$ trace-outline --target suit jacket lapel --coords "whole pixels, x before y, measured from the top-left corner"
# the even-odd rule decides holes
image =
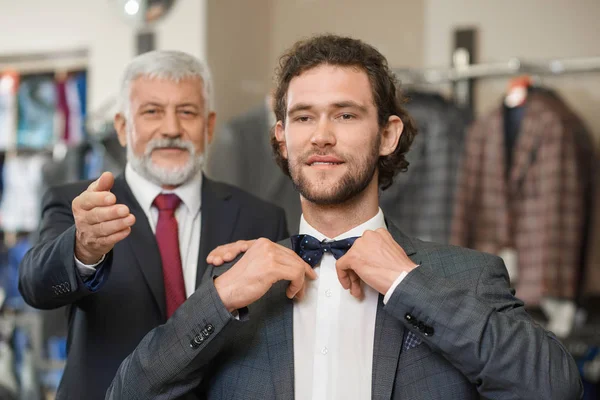
[[[135,216],[136,221],[132,228],[130,235],[127,241],[137,261],[137,265],[140,269],[147,283],[150,288],[157,307],[163,319],[166,318],[166,312],[164,283],[162,271],[161,259],[156,240],[146,215],[132,193],[125,179],[124,174],[120,174],[116,179],[112,190],[117,198],[117,202],[128,205],[131,213]]]
[[[373,356],[372,387],[372,400],[390,400],[397,372],[398,363],[402,348],[404,333],[404,327],[401,321],[393,317],[384,310],[383,295],[380,295],[377,308]],[[387,220],[388,229],[394,238],[415,263],[420,264],[420,261],[416,257],[417,255],[411,240],[405,235],[394,225]]]
[[[528,170],[536,160],[537,154],[537,149],[540,147],[547,125],[539,122],[539,114],[544,110],[544,98],[537,94],[531,93],[526,107],[525,114],[521,122],[520,131],[516,140],[513,152],[514,156],[509,181],[510,189],[509,193],[513,196],[518,196]]]
[[[203,175],[201,209],[201,233],[196,280],[196,288],[198,287],[207,268],[206,259],[210,251],[219,245],[229,243],[233,234],[239,212],[239,206],[236,202],[232,201],[232,194],[228,187],[217,183]]]
[[[287,298],[285,292],[289,282],[285,281],[279,281],[270,291],[266,300],[268,301],[267,316],[265,323],[268,348],[268,352],[272,373],[273,382],[276,398],[280,400],[294,399],[294,359],[293,324],[293,301]],[[291,248],[291,241],[287,239],[278,243],[288,248]]]
[[[269,292],[265,299],[268,303],[267,314],[265,321],[265,332],[268,345],[269,360],[272,367],[272,377],[276,398],[280,400],[294,398],[294,352],[293,329],[293,301],[288,299],[285,294],[288,282],[280,281]],[[383,310],[383,296],[380,295],[377,309],[373,357],[372,387],[373,399],[382,400],[390,399],[396,375],[397,366],[403,343],[404,329],[402,322],[391,316]],[[411,240],[390,222],[386,221],[389,230],[393,237],[416,263],[420,263]],[[291,242],[287,239],[278,243],[291,249]]]

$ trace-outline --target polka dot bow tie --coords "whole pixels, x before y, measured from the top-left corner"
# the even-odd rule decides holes
[[[333,241],[324,240],[320,241],[314,237],[309,235],[295,235],[291,237],[292,247],[295,252],[306,262],[314,268],[318,264],[325,253],[330,253],[337,259],[341,258],[352,246],[358,237],[354,237],[341,240]]]

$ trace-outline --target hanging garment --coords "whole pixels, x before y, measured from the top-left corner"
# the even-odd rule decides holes
[[[18,77],[16,74],[8,73],[0,74],[0,150],[5,150],[15,144],[17,121],[17,98],[16,94],[18,86]]]
[[[593,167],[592,174],[594,181],[594,194],[592,198],[592,202],[591,211],[592,215],[589,219],[589,233],[587,250],[585,260],[585,267],[582,279],[582,283],[581,296],[583,301],[586,298],[600,298],[600,205],[600,157],[596,154],[596,162]]]
[[[25,237],[18,240],[13,246],[7,249],[6,257],[2,256],[2,261],[7,260],[0,268],[2,271],[2,285],[6,293],[5,306],[6,307],[13,310],[23,310],[25,307],[25,302],[18,289],[18,273],[19,265],[24,256],[31,247],[30,241]]]
[[[17,147],[40,148],[49,148],[54,142],[54,131],[55,117],[57,102],[57,90],[53,75],[44,74],[46,75],[36,75],[22,76],[18,92],[18,119],[17,142]]]
[[[71,133],[71,126],[70,109],[67,98],[67,83],[65,79],[56,80],[56,111],[57,123],[55,126],[58,132],[57,133],[58,139],[68,143]]]
[[[70,129],[68,138],[66,141],[69,146],[75,146],[81,144],[84,139],[84,130],[82,102],[80,95],[80,91],[78,86],[79,82],[77,76],[73,76],[68,79],[65,84],[65,88],[66,100],[69,111],[69,127]]]
[[[218,131],[213,142],[208,150],[205,170],[208,176],[214,179],[237,186],[256,196],[279,206],[285,210],[287,223],[289,232],[294,233],[298,230],[301,212],[299,195],[289,178],[283,173],[274,160],[272,148],[270,144],[270,129],[275,123],[275,118],[266,102],[259,107],[230,121]]]
[[[32,232],[36,230],[40,219],[40,201],[42,194],[42,168],[48,159],[47,155],[39,154],[28,156],[22,156],[8,157],[5,162],[3,174],[4,186],[4,190],[2,198],[0,202],[1,226],[5,231],[20,232]]]
[[[415,121],[419,132],[406,156],[410,164],[407,172],[397,174],[392,185],[381,193],[380,204],[387,218],[403,229],[407,234],[424,240],[445,243],[449,243],[454,194],[465,134],[469,121],[468,112],[459,108],[438,94],[428,93],[408,92],[409,103],[405,106],[409,114]]]
[[[452,229],[451,243],[495,254],[506,254],[515,250],[518,276],[515,284],[516,294],[530,306],[537,306],[544,296],[572,299],[576,296],[586,237],[586,225],[589,215],[589,196],[591,185],[591,165],[593,158],[591,139],[582,122],[554,92],[536,89],[530,92],[527,98],[525,112],[512,151],[512,165],[506,165],[504,109],[500,107],[476,122],[468,134],[457,194]]]

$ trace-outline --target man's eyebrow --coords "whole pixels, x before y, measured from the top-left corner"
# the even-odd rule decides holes
[[[367,111],[367,107],[354,101],[344,101],[333,103],[332,107],[337,108],[355,108],[359,110],[364,113],[368,112]]]
[[[288,110],[288,114],[291,114],[300,111],[304,111],[309,110],[313,108],[313,106],[307,103],[299,103],[295,105]]]

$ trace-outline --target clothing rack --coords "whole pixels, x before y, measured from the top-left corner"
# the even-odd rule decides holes
[[[404,87],[452,84],[452,98],[455,103],[473,114],[475,106],[472,87],[478,79],[498,78],[519,75],[529,75],[535,80],[541,76],[596,72],[600,72],[600,56],[588,57],[553,59],[541,61],[530,61],[518,58],[512,58],[504,62],[497,62],[468,64],[468,55],[464,55],[463,49],[457,49],[454,54],[454,66],[446,68],[398,68],[392,69]]]
[[[512,76],[512,75],[527,74],[535,76],[542,75],[556,75],[574,73],[600,72],[600,56],[596,57],[588,57],[556,59],[541,61],[529,61],[518,58],[513,58],[505,62],[500,62],[473,64],[446,68],[397,68],[392,70],[404,85],[414,85],[427,84],[434,85],[476,79]]]

